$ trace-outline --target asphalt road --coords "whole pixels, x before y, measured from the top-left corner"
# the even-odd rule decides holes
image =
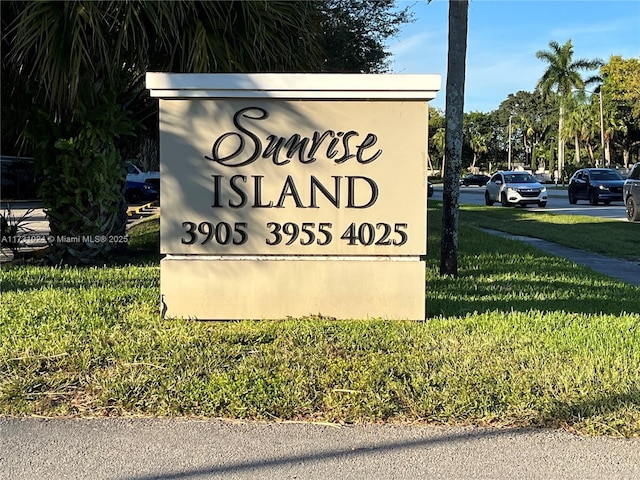
[[[549,195],[549,199],[546,208],[541,208],[530,206],[526,206],[527,210],[568,215],[581,215],[608,218],[624,221],[628,221],[626,217],[626,211],[623,202],[615,202],[609,205],[603,205],[593,206],[585,201],[580,201],[574,205],[569,205],[566,189],[557,188],[547,185]],[[460,186],[460,204],[484,205],[484,194],[485,188],[474,186],[466,187]],[[435,185],[433,199],[442,200],[442,185]],[[499,203],[495,203],[495,208],[502,208]]]
[[[377,425],[340,427],[314,424],[288,423],[229,422],[212,420],[113,418],[107,419],[16,419],[0,418],[0,479],[17,480],[108,479],[112,480],[189,479],[500,479],[640,479],[640,439],[626,439],[582,437],[558,430],[504,429]]]

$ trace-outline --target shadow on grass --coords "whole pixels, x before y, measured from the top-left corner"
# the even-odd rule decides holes
[[[579,427],[583,432],[590,420],[596,420],[599,431],[603,425],[607,427],[604,434],[621,437],[628,436],[628,432],[623,431],[628,426],[625,422],[624,410],[634,410],[637,416],[637,407],[640,403],[640,390],[636,389],[618,393],[605,395],[578,402],[563,402],[555,399],[546,416],[546,420],[550,423],[565,422],[569,425]],[[612,422],[610,416],[618,419],[618,423]]]
[[[502,231],[513,234],[538,238],[567,247],[591,252],[603,255],[630,261],[640,261],[640,252],[636,249],[629,247],[636,243],[638,235],[637,226],[629,222],[622,222],[617,220],[579,215],[558,215],[553,213],[533,212],[523,209],[510,209],[468,205],[463,205],[460,214],[465,225]]]
[[[458,278],[439,276],[440,233],[441,211],[433,208],[429,213],[430,230],[428,239],[427,276],[427,318],[441,316],[462,316],[475,312],[481,313],[495,311],[561,311],[575,313],[620,315],[640,311],[640,288],[619,281],[559,257],[544,252],[527,244],[494,236],[462,223],[459,236]]]
[[[454,294],[433,296],[428,295],[427,310],[427,317],[432,318],[441,316],[446,317],[466,316],[467,314],[500,311],[506,312],[513,311],[527,311],[536,310],[550,312],[554,311],[572,313],[621,315],[638,312],[638,301],[625,299],[619,300],[614,300],[615,296],[623,297],[629,295],[629,289],[623,288],[608,290],[611,298],[595,293],[576,292],[575,298],[527,298],[525,292],[536,292],[541,296],[545,290],[563,289],[567,291],[563,282],[520,282],[516,285],[508,283],[497,282],[497,284],[485,288],[480,285],[475,298],[461,297]],[[450,287],[450,282],[443,286],[443,282],[436,280],[428,282],[428,289],[440,291]],[[495,290],[505,290],[512,291],[519,288],[520,292],[500,299]]]
[[[145,288],[149,286],[149,276],[155,274],[142,267],[158,267],[160,254],[134,250],[110,259],[100,266],[93,266],[55,267],[43,265],[12,265],[3,267],[0,276],[2,283],[2,292],[27,292],[50,288],[63,293],[70,290],[112,288],[117,285],[122,290]]]
[[[54,288],[58,290],[89,288],[112,288],[116,283],[123,288],[131,287],[138,288],[146,284],[146,277],[149,273],[132,269],[125,273],[119,273],[115,270],[111,272],[104,271],[101,267],[108,267],[124,269],[128,267],[158,267],[160,260],[164,255],[159,254],[159,218],[152,218],[132,228],[129,233],[130,237],[130,242],[124,252],[115,254],[99,263],[85,266],[81,265],[72,267],[47,265],[43,260],[39,261],[35,260],[25,264],[5,265],[0,273],[2,280],[2,292],[20,291],[24,292],[44,288]],[[96,268],[101,269],[99,273],[91,272]],[[73,270],[74,274],[67,274]]]
[[[481,313],[495,311],[561,311],[573,313],[621,315],[640,311],[640,300],[637,287],[625,284],[594,273],[570,271],[567,275],[559,272],[557,277],[532,274],[529,279],[522,275],[514,275],[492,271],[477,270],[470,273],[464,273],[457,279],[442,277],[435,274],[427,280],[427,305],[428,317],[441,316],[461,316],[475,312]],[[575,270],[587,270],[578,266]]]
[[[41,271],[16,275],[11,274],[10,269],[24,269],[23,265],[3,268],[2,277],[2,292],[27,292],[50,288],[63,293],[69,290],[112,288],[116,285],[122,290],[142,288],[148,285],[148,275],[144,271],[127,273],[126,277],[115,272],[109,275],[91,275],[90,271],[92,267],[72,267],[80,272],[84,271],[88,273],[70,277],[64,272],[64,268],[59,269],[52,267],[34,267]],[[154,265],[151,263],[142,263],[136,266],[130,262],[122,264],[123,268],[141,266]]]
[[[556,257],[543,255],[533,252],[518,254],[501,253],[482,255],[473,258],[461,257],[462,268],[458,278],[440,277],[435,268],[429,269],[427,284],[427,304],[428,316],[458,316],[473,312],[538,310],[543,311],[562,311],[574,313],[605,314],[618,315],[640,311],[639,288],[610,278]]]

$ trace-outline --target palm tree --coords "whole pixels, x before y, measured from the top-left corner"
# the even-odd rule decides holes
[[[581,136],[588,112],[585,104],[579,99],[575,98],[567,104],[568,112],[565,112],[566,116],[562,134],[563,138],[569,138],[573,136],[575,153],[575,167],[581,166],[580,144]]]
[[[445,168],[443,195],[443,224],[441,244],[440,275],[458,276],[458,223],[459,201],[459,185],[463,137],[463,121],[466,51],[467,47],[468,12],[468,0],[450,0],[449,5],[448,40],[448,59],[446,89]]]
[[[617,113],[614,106],[610,104],[609,108],[604,109],[603,117],[604,135],[604,160],[607,167],[611,167],[611,145],[615,137],[625,136],[628,130],[628,126],[623,119]],[[596,103],[599,108],[599,102],[592,102],[593,110],[596,106]]]
[[[318,10],[312,2],[236,2],[214,1],[153,2],[113,1],[2,2],[3,42],[3,78],[13,78],[15,90],[23,92],[22,98],[32,98],[29,128],[44,177],[41,195],[50,220],[51,233],[54,237],[93,238],[121,237],[125,228],[123,188],[126,169],[122,151],[126,145],[126,137],[140,130],[141,121],[151,113],[143,83],[146,70],[188,72],[306,71],[323,64],[317,41]],[[103,242],[82,241],[70,244],[63,241],[53,244],[53,260],[86,263],[105,256],[119,246]]]
[[[600,59],[592,60],[581,59],[573,60],[573,46],[570,39],[562,47],[555,41],[549,42],[550,50],[541,50],[535,53],[537,58],[548,63],[547,68],[537,83],[537,88],[541,90],[544,96],[548,96],[554,89],[560,100],[560,110],[558,130],[558,169],[562,177],[564,169],[564,149],[565,143],[564,126],[566,103],[574,89],[583,89],[584,86],[600,79],[596,76],[583,80],[579,72],[581,70],[593,70],[604,64]]]
[[[445,160],[444,156],[445,148],[445,132],[444,128],[439,128],[434,134],[431,138],[430,145],[435,151],[439,153],[442,152],[442,155],[440,159],[440,165],[441,175],[443,175],[444,171]]]
[[[489,152],[488,151],[487,141],[489,140],[488,135],[478,132],[474,132],[470,140],[470,146],[473,152],[473,158],[471,168],[475,173],[476,164],[481,154]]]
[[[610,58],[608,63],[601,68],[601,74],[603,78],[602,91],[602,96],[604,104],[605,123],[609,123],[605,117],[613,114],[617,120],[613,123],[617,126],[614,136],[616,147],[622,151],[623,164],[627,169],[634,153],[640,145],[640,58],[634,58],[624,59],[619,56],[615,55]]]

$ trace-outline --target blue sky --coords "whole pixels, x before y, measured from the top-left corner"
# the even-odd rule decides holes
[[[520,90],[533,91],[547,64],[535,57],[536,51],[549,49],[549,42],[555,40],[561,45],[571,38],[574,48],[574,59],[587,59],[600,58],[606,62],[613,55],[620,55],[624,58],[640,57],[640,0],[574,0],[570,1],[548,0],[470,0],[465,95],[465,112],[478,111],[488,112],[496,109],[507,96]],[[429,4],[424,0],[398,0],[398,6],[410,6],[416,21],[403,27],[399,35],[388,43],[393,56],[391,65],[393,73],[436,73],[442,76],[441,90],[430,105],[445,110],[445,96],[447,55],[448,0],[434,0]]]

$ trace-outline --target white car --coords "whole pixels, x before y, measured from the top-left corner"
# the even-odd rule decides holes
[[[490,180],[486,183],[485,200],[486,205],[490,206],[499,201],[504,207],[519,205],[537,204],[540,207],[546,207],[548,198],[546,187],[536,180],[530,173],[522,171],[499,171],[491,176]]]

